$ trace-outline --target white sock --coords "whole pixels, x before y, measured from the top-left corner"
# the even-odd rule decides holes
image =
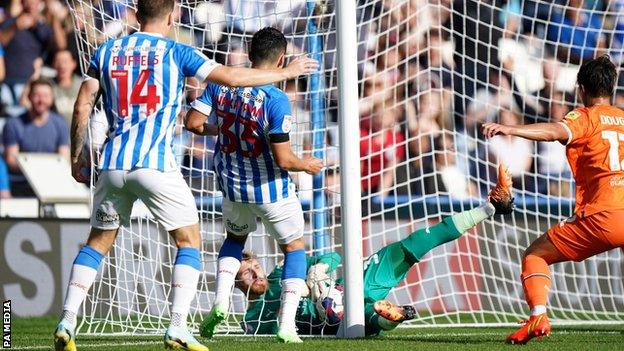
[[[452,219],[455,226],[460,233],[463,233],[472,228],[486,219],[491,217],[496,212],[494,207],[491,203],[487,202],[486,203],[476,208],[453,215]]]
[[[77,264],[73,264],[64,305],[61,319],[73,326],[76,326],[76,316],[81,305],[85,299],[97,275],[97,270],[87,266]]]
[[[297,278],[282,279],[281,308],[279,314],[279,330],[296,330],[295,321],[296,314],[301,295],[302,288],[305,283],[303,279]]]
[[[214,304],[229,310],[230,300],[232,292],[235,282],[235,278],[241,265],[240,261],[233,257],[227,256],[219,258],[218,263],[217,286],[216,291],[215,302]]]
[[[545,305],[537,305],[533,307],[530,314],[534,316],[546,313],[547,310]]]
[[[195,297],[200,273],[197,269],[185,264],[176,264],[173,269],[172,280],[172,296],[171,318],[170,322],[171,326],[180,327],[186,327],[186,321],[190,308],[191,303]]]

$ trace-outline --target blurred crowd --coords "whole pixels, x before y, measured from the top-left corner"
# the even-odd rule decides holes
[[[459,200],[487,194],[489,183],[495,180],[495,165],[505,163],[514,176],[514,185],[528,196],[571,196],[573,186],[564,146],[558,143],[533,143],[520,138],[498,136],[486,142],[480,131],[482,123],[495,121],[509,125],[560,120],[573,109],[580,106],[575,93],[576,72],[584,60],[608,53],[618,66],[622,61],[624,30],[624,1],[575,0],[557,1],[486,0],[478,1],[425,0],[379,1],[368,10],[378,19],[367,28],[366,53],[363,63],[360,107],[361,131],[362,188],[366,200],[377,196],[447,194]],[[619,80],[614,100],[616,105],[624,104],[624,80]]]
[[[511,137],[497,137],[486,143],[479,131],[482,122],[497,121],[508,124],[561,120],[575,105],[575,73],[583,60],[607,53],[620,65],[624,59],[624,0],[521,1],[517,0],[358,0],[358,37],[362,190],[364,197],[448,193],[459,200],[484,194],[493,166],[501,161],[509,166],[517,187],[538,194],[569,196],[571,179],[563,146],[555,143],[533,143]],[[33,195],[20,171],[16,156],[21,152],[47,152],[68,155],[69,132],[73,103],[81,82],[79,64],[84,64],[97,45],[108,39],[131,33],[138,27],[131,0],[72,1],[72,10],[61,0],[0,0],[0,142],[0,197]],[[320,86],[313,86],[309,79],[292,80],[281,84],[291,100],[296,127],[291,140],[299,154],[323,150],[328,169],[325,175],[326,192],[332,200],[339,194],[338,167],[336,69],[334,65],[336,49],[335,25],[330,0],[315,9],[311,27],[305,0],[233,0],[213,1],[183,0],[174,15],[178,25],[171,34],[172,39],[201,48],[209,57],[228,65],[248,65],[246,43],[256,30],[271,25],[283,30],[289,39],[289,55],[309,52],[316,28],[323,46],[324,69]],[[179,160],[195,191],[213,191],[206,179],[212,166],[211,150],[215,139],[194,137],[180,128],[176,132]],[[295,177],[304,199],[311,198],[312,179],[302,174]],[[316,115],[310,102],[313,91],[322,89],[322,111]],[[193,100],[203,87],[190,79],[187,100]],[[615,97],[616,104],[624,104],[624,80]]]

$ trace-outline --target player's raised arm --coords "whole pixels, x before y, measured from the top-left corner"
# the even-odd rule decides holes
[[[92,112],[98,97],[100,86],[99,80],[92,78],[84,81],[81,86],[75,103],[71,126],[71,154],[72,176],[79,182],[83,182],[87,180],[80,173],[82,165],[81,151],[85,142],[89,118]]]
[[[220,84],[236,87],[245,86],[259,86],[278,82],[304,75],[310,74],[318,70],[319,64],[316,60],[303,56],[293,60],[286,68],[264,69],[260,69],[239,67],[219,66],[213,69],[208,76],[207,80]]]
[[[560,122],[554,123],[539,123],[524,125],[519,125],[509,126],[496,123],[485,123],[482,128],[484,136],[490,138],[496,135],[512,135],[536,141],[559,141],[565,144],[569,139],[569,133],[565,126]]]

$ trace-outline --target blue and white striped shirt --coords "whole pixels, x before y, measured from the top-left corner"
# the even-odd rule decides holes
[[[101,85],[104,108],[109,124],[108,136],[103,146],[100,170],[129,170],[137,168],[150,168],[165,171],[177,170],[177,165],[172,147],[174,127],[183,102],[185,77],[195,77],[203,82],[218,64],[208,58],[196,49],[152,33],[139,32],[128,36],[108,41],[97,49],[89,65],[89,75],[99,80]]]
[[[290,105],[287,95],[279,89],[271,85],[251,88],[232,88],[209,83],[202,96],[192,103],[193,108],[209,117],[209,123],[218,125],[219,133],[214,156],[214,169],[222,192],[230,201],[248,203],[272,203],[294,195],[294,187],[287,171],[279,168],[271,151],[269,134],[289,134],[293,122]]]

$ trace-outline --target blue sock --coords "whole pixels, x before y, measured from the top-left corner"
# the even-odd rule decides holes
[[[305,280],[307,272],[307,264],[305,255],[305,251],[302,249],[291,251],[284,254],[285,258],[284,265],[281,278],[282,280],[287,279],[297,278]]]
[[[174,265],[187,265],[192,267],[199,271],[201,268],[200,253],[197,248],[187,247],[183,247],[178,249]]]
[[[242,254],[244,247],[244,243],[228,238],[226,238],[221,247],[218,258],[227,257],[232,257],[240,261],[242,260]]]
[[[75,259],[73,263],[79,265],[86,266],[92,268],[97,271],[101,262],[104,256],[99,252],[91,247],[85,244],[79,252]]]

